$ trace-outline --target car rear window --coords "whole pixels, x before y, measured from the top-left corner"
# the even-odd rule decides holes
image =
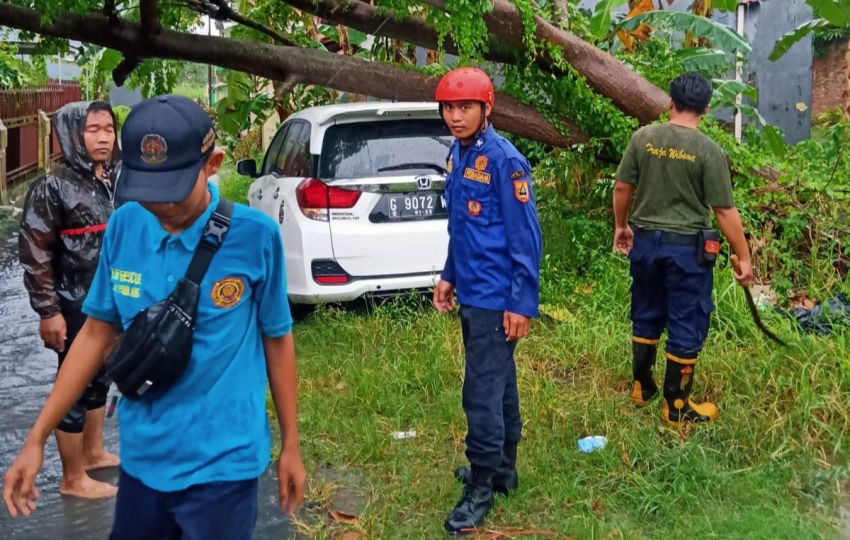
[[[409,164],[430,164],[443,169],[453,139],[443,120],[437,119],[405,120],[373,121],[341,124],[330,127],[325,133],[319,164],[319,177],[324,180],[347,179],[381,176],[395,176],[409,174],[433,174],[438,171],[432,167],[413,166],[379,172],[383,168]]]

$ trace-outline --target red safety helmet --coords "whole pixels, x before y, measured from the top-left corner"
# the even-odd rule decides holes
[[[482,70],[475,68],[455,68],[448,73],[439,81],[436,91],[436,101],[441,102],[470,100],[488,103],[493,107],[495,101],[494,88],[488,75]]]

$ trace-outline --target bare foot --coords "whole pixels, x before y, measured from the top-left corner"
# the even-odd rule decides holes
[[[118,456],[109,452],[104,449],[102,452],[93,456],[85,458],[84,468],[86,471],[90,470],[113,467],[118,467],[120,464],[120,460]]]
[[[76,481],[70,482],[63,478],[60,482],[60,493],[63,495],[73,496],[88,499],[98,499],[112,497],[116,495],[118,488],[111,484],[95,480],[85,474]]]

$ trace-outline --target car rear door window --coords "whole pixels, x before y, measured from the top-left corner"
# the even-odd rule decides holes
[[[447,154],[452,142],[451,134],[443,121],[439,119],[406,119],[404,120],[376,121],[339,124],[328,128],[324,137],[319,164],[319,177],[324,180],[361,178],[379,176],[394,176],[408,174],[432,174],[445,167]],[[378,172],[381,168],[392,168],[386,171]]]
[[[277,171],[274,170],[277,163],[279,154],[280,154],[287,131],[292,124],[286,124],[281,126],[272,141],[266,154],[261,171],[261,175],[267,175]]]
[[[292,177],[304,177],[311,176],[311,172],[312,158],[310,154],[310,135],[311,133],[310,124],[306,122],[294,122],[285,139],[283,151],[280,156],[284,159],[279,161],[283,176]]]

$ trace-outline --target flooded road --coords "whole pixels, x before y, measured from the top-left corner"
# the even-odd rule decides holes
[[[17,261],[17,219],[11,217],[9,209],[0,208],[0,471],[5,472],[17,453],[48,394],[56,373],[56,353],[43,348],[38,332],[36,315],[30,308],[22,280],[22,270]],[[58,486],[61,475],[61,467],[55,442],[51,436],[46,446],[44,467],[36,483],[42,495],[35,513],[29,518],[12,519],[4,508],[0,509],[0,539],[41,540],[60,539],[89,540],[108,538],[113,516],[114,499],[91,501],[59,496]],[[261,478],[259,516],[255,538],[260,540],[289,538],[287,521],[277,506],[277,482],[268,469]],[[118,452],[117,419],[113,417],[106,420],[104,434],[106,447],[112,452]],[[117,482],[117,470],[103,470],[92,473],[95,478],[113,483]]]

